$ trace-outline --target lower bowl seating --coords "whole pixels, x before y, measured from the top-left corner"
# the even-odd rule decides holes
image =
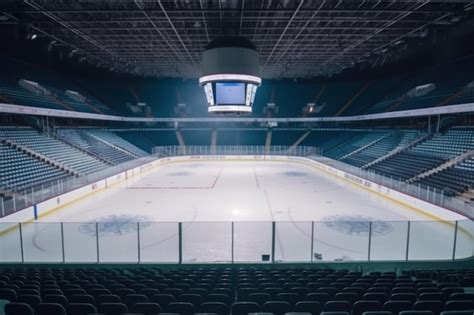
[[[364,274],[347,270],[308,268],[275,269],[271,268],[203,268],[163,269],[151,268],[20,268],[6,269],[0,272],[0,299],[5,302],[4,310],[6,315],[41,314],[55,315],[60,314],[119,314],[201,314],[236,315],[254,313],[268,313],[276,315],[292,314],[379,315],[397,314],[404,315],[463,315],[474,310],[474,298],[472,293],[465,293],[465,286],[474,276],[474,269],[426,272],[416,271],[406,271],[401,274],[376,272]]]

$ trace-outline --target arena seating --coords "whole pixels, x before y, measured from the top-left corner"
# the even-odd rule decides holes
[[[439,166],[452,158],[474,148],[474,131],[466,128],[450,128],[447,132],[434,135],[433,137],[422,142],[414,147],[386,159],[369,167],[372,170],[397,179],[407,180],[417,175]]]
[[[420,70],[416,72],[407,74],[403,77],[389,89],[384,97],[375,102],[372,106],[367,109],[366,113],[377,113],[386,111],[416,109],[421,108],[465,103],[472,102],[474,94],[472,94],[472,77],[468,69],[474,68],[474,63],[472,59],[462,60],[455,62]],[[436,88],[425,95],[409,97],[405,94],[419,85],[434,83]],[[373,93],[373,89],[369,89],[367,93]]]
[[[246,129],[240,128],[223,128],[217,130],[217,145],[259,145],[261,146],[265,144],[266,133],[266,129],[255,129],[250,128]]]
[[[100,136],[95,136],[86,130],[74,129],[60,129],[59,134],[63,137],[69,142],[97,156],[99,156],[107,161],[111,164],[119,164],[124,162],[129,161],[137,157],[129,152],[125,149],[121,149],[113,146],[109,143],[102,141]]]
[[[366,274],[345,270],[306,268],[220,268],[159,269],[152,267],[141,268],[12,268],[0,272],[0,300],[6,301],[5,310],[7,315],[40,314],[109,314],[118,315],[127,313],[146,314],[174,313],[183,315],[201,313],[238,315],[259,312],[267,312],[277,315],[289,312],[318,315],[322,312],[347,312],[343,314],[361,315],[368,311],[377,312],[386,311],[393,315],[405,311],[431,311],[433,315],[439,315],[446,311],[474,311],[474,294],[465,292],[465,288],[474,285],[474,270],[406,271],[400,274],[393,272],[374,272]],[[420,315],[426,313],[413,312]]]
[[[121,129],[119,130],[113,130],[114,133],[118,135],[118,136],[140,148],[146,152],[151,154],[153,146],[157,146],[146,136],[145,132],[136,131],[132,130],[125,129]]]
[[[414,140],[419,133],[415,131],[397,131],[391,133],[374,144],[360,151],[345,158],[341,159],[341,161],[355,166],[361,167],[385,155],[396,148],[407,144]]]
[[[86,132],[99,138],[105,142],[111,144],[132,154],[138,157],[143,157],[148,155],[148,153],[139,148],[127,141],[113,133],[108,131],[102,130],[91,130]]]
[[[319,147],[325,156],[359,167],[365,168],[395,179],[416,181],[423,185],[442,190],[451,195],[461,194],[473,187],[469,161],[419,179],[415,177],[469,151],[474,149],[474,129],[461,127],[453,127],[444,132],[432,135],[413,147],[401,151],[380,161],[375,161],[398,148],[403,147],[417,139],[426,135],[418,130],[408,129],[350,129],[322,128],[311,130],[300,128],[276,128],[272,130],[272,145],[291,145],[303,135],[310,131],[299,145]],[[86,174],[104,169],[110,165],[114,165],[149,155],[154,146],[178,145],[175,129],[114,129],[62,128],[58,129],[58,136],[47,136],[27,127],[7,128],[0,128],[0,137],[19,144],[44,155],[80,173]],[[264,145],[267,133],[267,128],[216,128],[217,145]],[[180,131],[186,145],[210,145],[212,128],[185,128]],[[19,175],[13,182],[24,183]],[[51,178],[57,179],[55,174],[51,174]]]
[[[463,193],[474,188],[474,157],[471,157],[451,167],[421,179],[417,181],[424,187],[435,187],[436,189],[443,190],[447,195],[451,196]]]
[[[336,114],[353,96],[357,94],[359,90],[363,87],[366,82],[360,80],[352,81],[341,81],[335,80],[327,83],[325,86],[324,90],[317,101],[317,105],[323,106],[322,110],[317,114],[320,116],[332,116]]]
[[[107,168],[107,164],[98,159],[93,157],[82,151],[69,145],[62,141],[50,135],[42,134],[31,128],[23,127],[25,128],[4,128],[0,129],[0,137],[21,145],[46,156],[80,173],[86,174]]]
[[[434,135],[432,138],[416,146],[413,150],[417,152],[429,154],[435,156],[447,157],[449,158],[463,153],[474,148],[474,129],[462,128],[450,128],[447,132]]]
[[[325,116],[344,115],[353,115],[466,103],[474,101],[474,86],[471,74],[474,67],[473,57],[468,59],[420,70],[415,72],[381,77],[364,80],[357,79],[349,80],[330,79],[322,82],[294,82],[290,80],[270,81],[260,87],[256,97],[253,115],[260,116],[268,102],[275,103],[280,110],[272,116],[283,117],[295,117],[303,115],[302,110],[308,103],[315,103],[318,111],[309,115]],[[10,59],[1,59],[2,74],[0,74],[0,101],[8,103],[39,107],[96,113],[113,114],[117,111],[126,116],[145,116],[144,112],[133,113],[127,105],[143,102],[151,106],[153,113],[159,117],[173,117],[177,115],[174,108],[177,103],[192,104],[199,100],[199,106],[194,106],[187,116],[206,116],[206,106],[201,89],[196,83],[174,79],[162,79],[158,82],[144,79],[132,82],[119,78],[111,80],[67,78],[51,71]],[[33,93],[19,86],[18,80],[23,78],[37,82],[52,92],[50,96]],[[416,87],[428,83],[434,83],[437,87],[428,94],[416,97],[407,97],[406,93]],[[65,94],[67,89],[76,91],[87,98],[84,102],[76,101]],[[114,106],[113,110],[88,92],[90,91],[108,104]],[[83,90],[84,85],[88,91]],[[81,82],[79,87],[76,82]]]
[[[300,145],[314,146],[320,148],[324,156],[333,149],[341,145],[350,141],[356,137],[359,133],[364,131],[348,130],[313,130],[302,142]]]
[[[44,95],[36,94],[20,88],[16,83],[9,82],[1,79],[0,84],[0,95],[2,102],[7,103],[29,106],[45,108],[57,109],[64,110],[68,109],[53,99]]]
[[[174,146],[179,145],[176,135],[175,130],[170,128],[148,128],[150,129],[130,130],[115,130],[114,132],[121,137],[135,143],[133,140],[138,138],[142,139],[137,144],[138,146],[141,142],[146,147],[140,147],[144,150],[151,152],[151,148],[155,146]]]
[[[52,92],[53,92],[55,96],[59,102],[63,103],[72,108],[76,111],[84,112],[88,112],[102,114],[103,112],[97,108],[94,107],[90,105],[87,101],[81,102],[70,97],[63,91],[58,89],[52,88],[47,88]]]
[[[367,109],[377,102],[384,98],[393,88],[395,86],[399,85],[402,80],[402,77],[391,77],[387,78],[380,78],[373,80],[369,82],[366,90],[353,100],[349,107],[342,113],[343,116],[356,115],[362,114],[366,113]]]
[[[0,98],[8,103],[19,105],[77,111],[104,114],[115,114],[111,109],[88,93],[75,84],[72,80],[68,80],[56,72],[30,65],[17,60],[9,59],[0,59],[0,65],[3,71],[0,75]],[[20,79],[24,79],[31,80],[40,84],[52,93],[49,95],[44,95],[31,92],[22,87],[18,83]],[[78,92],[86,98],[84,102],[73,99],[65,94],[65,90],[72,90]]]
[[[272,145],[277,145],[290,146],[294,144],[299,138],[307,132],[307,130],[302,128],[276,128],[272,129],[272,136],[271,141]]]
[[[188,128],[184,129],[181,129],[181,133],[183,137],[183,139],[186,145],[191,145],[210,146],[211,144],[211,140],[212,130],[209,128]]]
[[[15,149],[0,143],[0,175],[0,188],[4,189],[18,187],[27,187],[33,185],[37,185],[46,182],[68,177],[69,175],[65,172]]]
[[[334,159],[340,159],[352,152],[362,148],[370,144],[375,141],[380,140],[389,135],[389,131],[383,131],[374,130],[370,131],[357,133],[355,137],[353,137],[346,141],[340,144],[328,149],[324,150],[324,155],[325,155]]]
[[[419,174],[427,171],[447,161],[447,159],[426,154],[415,152],[412,150],[408,150],[373,165],[368,168],[369,169],[395,179],[403,180],[407,180]]]

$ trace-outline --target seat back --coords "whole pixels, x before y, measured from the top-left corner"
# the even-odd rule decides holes
[[[5,307],[5,314],[8,315],[34,315],[34,309],[29,305],[25,303],[15,302],[4,305],[6,306]]]
[[[122,303],[103,303],[99,305],[98,310],[100,313],[104,313],[106,315],[114,315],[128,312],[128,309],[126,305]]]
[[[350,303],[347,301],[331,301],[333,300],[326,302],[323,307],[323,311],[326,312],[351,312],[352,307]]]
[[[66,309],[67,309],[67,314],[70,315],[85,315],[90,314],[98,312],[97,311],[96,307],[92,304],[88,303],[69,303]]]
[[[283,301],[269,301],[265,303],[263,307],[263,311],[266,312],[272,313],[275,315],[283,315],[291,310],[291,306],[290,303]]]
[[[231,314],[234,315],[246,315],[249,313],[259,312],[259,307],[257,303],[253,302],[237,302],[232,305],[231,310]]]
[[[36,315],[64,315],[66,314],[66,310],[64,306],[60,304],[56,303],[40,303],[36,305],[35,310]]]
[[[193,315],[195,312],[195,308],[193,304],[186,302],[171,302],[165,309],[166,312],[173,313],[178,313],[182,315]]]
[[[352,311],[352,315],[362,315],[362,313],[370,311],[382,311],[383,309],[383,305],[381,302],[377,301],[357,301],[356,303],[355,301]]]
[[[161,306],[160,305],[156,303],[142,302],[138,302],[129,308],[130,312],[143,314],[146,315],[155,315],[161,312],[162,310]]]
[[[228,307],[229,306],[224,303],[220,302],[205,302],[200,305],[200,306],[198,310],[200,313],[209,313],[221,315],[226,315],[228,311]]]
[[[470,299],[471,300],[451,300],[446,302],[445,305],[445,310],[448,311],[458,311],[473,310],[474,308],[474,300]]]
[[[433,315],[438,315],[440,312],[444,310],[444,303],[440,301],[434,300],[425,300],[423,301],[418,301],[414,303],[414,305],[413,309],[416,310],[424,310],[431,311],[435,314]]]
[[[384,303],[383,308],[384,311],[389,311],[393,313],[393,314],[397,314],[402,311],[411,310],[412,310],[413,306],[413,303],[409,301],[388,301]]]

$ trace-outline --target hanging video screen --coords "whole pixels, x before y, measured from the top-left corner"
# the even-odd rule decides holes
[[[215,84],[216,88],[216,104],[221,105],[240,105],[245,104],[246,90],[246,83],[230,82],[219,82]]]

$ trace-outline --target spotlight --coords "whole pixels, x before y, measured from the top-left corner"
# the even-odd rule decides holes
[[[37,34],[35,33],[33,33],[30,38],[32,40],[36,39],[37,38]]]
[[[46,49],[49,51],[53,51],[51,50],[55,47],[53,46],[58,42],[54,40],[52,41],[48,44],[48,48]]]
[[[79,50],[75,49],[71,51],[68,55],[69,58],[72,58],[78,51]]]

